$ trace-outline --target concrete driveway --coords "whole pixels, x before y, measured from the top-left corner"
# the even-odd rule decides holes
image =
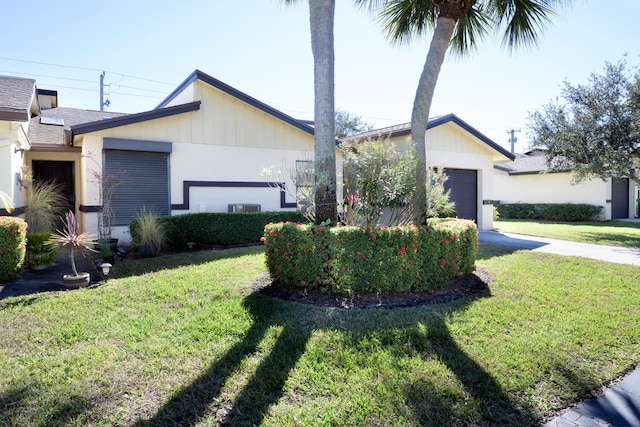
[[[562,240],[493,231],[481,231],[479,233],[479,238],[480,244],[484,244],[504,246],[519,249],[550,253],[569,256],[577,256],[610,262],[640,266],[640,249],[627,248],[583,243],[566,241]]]

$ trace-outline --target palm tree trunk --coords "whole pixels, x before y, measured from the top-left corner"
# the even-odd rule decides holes
[[[315,184],[316,191],[315,196],[316,223],[319,224],[328,220],[333,224],[337,223],[336,167],[334,73],[334,30],[335,0],[309,0],[312,51],[314,60],[314,90],[315,100],[314,104],[315,148],[314,152]]]
[[[424,225],[426,221],[426,187],[427,183],[426,166],[426,131],[431,106],[437,81],[456,23],[455,19],[440,16],[438,18],[424,67],[420,78],[412,112],[411,129],[412,139],[415,145],[417,165],[416,170],[416,182],[417,186],[414,219],[414,225]]]

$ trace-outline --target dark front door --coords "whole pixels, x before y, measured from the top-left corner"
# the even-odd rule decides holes
[[[629,178],[613,178],[612,181],[612,219],[621,218],[629,218]]]
[[[74,179],[74,161],[55,161],[33,160],[33,177],[35,181],[46,182],[55,182],[61,185],[63,193],[68,204],[68,209],[75,212],[76,203]]]
[[[473,170],[453,169],[445,168],[445,172],[449,178],[445,183],[445,190],[451,190],[450,195],[450,200],[455,202],[455,209],[458,217],[461,218],[473,220],[477,222],[477,171]]]

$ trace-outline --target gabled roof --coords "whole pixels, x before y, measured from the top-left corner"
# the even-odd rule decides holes
[[[71,126],[103,120],[105,118],[115,118],[125,115],[122,113],[108,112],[92,110],[88,110],[60,107],[43,110],[40,116],[32,118],[28,131],[28,137],[32,146],[45,145],[62,145],[64,142],[64,132],[69,130]]]
[[[502,147],[458,117],[454,113],[429,119],[427,126],[427,130],[450,122],[454,123],[480,140],[499,153],[512,160],[515,160],[515,155]],[[363,140],[368,138],[391,137],[407,135],[411,135],[411,123],[405,123],[350,136],[344,140]]]
[[[30,117],[30,111],[36,89],[35,80],[23,78],[7,76],[0,76],[0,92],[2,95],[0,98],[0,120],[13,121],[28,121]]]
[[[199,80],[264,112],[273,116],[306,132],[312,135],[314,134],[314,129],[304,122],[298,120],[252,97],[247,94],[236,89],[220,81],[197,69],[184,81],[165,99],[155,108],[161,108],[166,106],[196,80]]]
[[[79,135],[113,128],[142,122],[198,110],[200,109],[201,101],[196,101],[190,103],[177,105],[169,107],[157,109],[145,112],[124,115],[117,117],[99,120],[71,126],[69,130],[65,131],[65,137],[68,143],[72,146],[74,137]]]

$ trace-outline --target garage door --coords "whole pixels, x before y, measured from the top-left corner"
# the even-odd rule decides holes
[[[455,202],[457,215],[461,218],[473,220],[477,222],[477,171],[473,170],[453,169],[445,168],[445,172],[449,178],[445,184],[445,190],[451,190],[450,196],[450,200]]]
[[[612,181],[612,219],[621,218],[629,218],[629,178],[614,178]]]

